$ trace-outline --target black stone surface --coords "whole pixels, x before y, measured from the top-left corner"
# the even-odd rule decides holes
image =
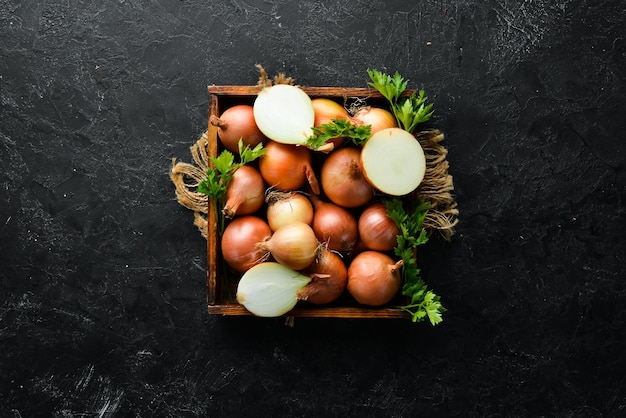
[[[622,0],[500,1],[372,1],[332,2],[155,0],[51,1],[1,0],[0,5],[0,416],[12,417],[361,416],[399,417],[432,416],[507,416],[610,417],[626,415],[625,349],[626,177],[624,169],[626,145],[626,7]],[[367,67],[400,72],[416,87],[424,87],[437,109],[431,124],[445,132],[461,215],[452,244],[433,243],[427,279],[449,309],[441,326],[395,321],[297,319],[293,329],[276,319],[209,317],[205,304],[205,242],[192,224],[191,213],[177,204],[168,175],[172,157],[190,162],[189,147],[206,128],[207,85],[254,85],[259,62],[273,75],[284,71],[302,85],[364,87]]]

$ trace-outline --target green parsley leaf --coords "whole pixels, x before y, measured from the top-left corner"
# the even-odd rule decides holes
[[[400,233],[397,237],[397,244],[394,250],[394,254],[403,260],[402,274],[403,283],[402,290],[403,295],[409,297],[410,303],[399,308],[410,314],[413,322],[421,322],[427,317],[433,326],[443,321],[442,313],[447,310],[441,305],[439,296],[429,290],[420,276],[420,270],[417,265],[416,252],[417,247],[426,243],[428,239],[426,232],[422,225],[430,206],[429,202],[419,202],[410,214],[405,210],[403,201],[397,197],[385,201],[387,214],[400,229]]]
[[[210,157],[211,166],[207,169],[206,178],[197,185],[197,192],[207,195],[210,199],[216,202],[216,206],[222,207],[225,203],[224,200],[226,193],[234,174],[238,168],[253,161],[258,158],[264,155],[265,151],[262,143],[260,143],[252,149],[243,145],[243,141],[240,138],[238,146],[240,161],[235,163],[235,157],[233,153],[227,150],[223,150],[217,157]],[[220,227],[219,231],[223,233],[224,221],[222,211],[218,209],[218,215]]]
[[[391,106],[391,110],[395,117],[399,127],[409,132],[414,132],[418,125],[429,120],[433,113],[432,104],[426,105],[427,98],[423,89],[417,94],[413,93],[408,97],[401,96],[407,88],[408,82],[396,71],[393,77],[376,70],[368,69],[367,72],[371,80],[368,85],[374,88],[382,94],[389,102]]]
[[[331,119],[331,122],[313,128],[313,134],[308,139],[306,145],[312,149],[317,150],[333,138],[338,138],[343,137],[349,139],[356,145],[362,145],[371,135],[371,125],[361,126],[353,125],[349,120],[338,118],[336,119]]]

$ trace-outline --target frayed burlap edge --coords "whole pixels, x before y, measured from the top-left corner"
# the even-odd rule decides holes
[[[180,162],[173,158],[170,174],[170,178],[174,185],[177,199],[180,205],[193,211],[194,213],[194,225],[197,227],[204,238],[208,238],[207,231],[208,195],[196,192],[197,187],[200,182],[206,179],[206,174],[210,158],[208,154],[208,132],[205,132],[197,142],[190,147],[191,154],[195,165],[190,163]]]
[[[417,133],[416,137],[424,149],[426,160],[426,171],[425,176],[416,193],[417,199],[428,202],[432,205],[424,221],[424,226],[429,233],[437,232],[446,240],[450,240],[454,232],[454,228],[458,222],[458,209],[453,194],[454,189],[452,176],[448,173],[447,148],[440,143],[444,138],[444,134],[437,130],[430,130]],[[172,167],[170,173],[171,180],[175,186],[177,200],[183,206],[194,212],[194,224],[199,230],[203,237],[207,239],[207,223],[208,199],[206,195],[196,192],[198,184],[205,179],[209,161],[208,148],[208,132],[205,132],[190,149],[194,164],[182,162],[172,159]]]
[[[444,140],[444,134],[437,130],[420,131],[415,135],[422,146],[426,159],[426,172],[423,180],[416,192],[416,199],[430,203],[431,207],[426,216],[423,226],[430,232],[436,231],[445,239],[449,241],[454,233],[454,228],[458,222],[458,209],[453,193],[454,189],[453,178],[448,172],[449,166],[447,159],[447,148],[439,143]]]

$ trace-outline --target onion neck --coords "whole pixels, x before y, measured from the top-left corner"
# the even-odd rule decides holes
[[[306,177],[310,187],[314,195],[319,195],[320,193],[320,188],[319,183],[313,169],[312,168],[310,164],[306,164],[304,167],[304,173]]]
[[[241,204],[243,200],[241,195],[235,195],[228,200],[224,206],[222,212],[226,218],[232,219],[236,215],[237,211]]]
[[[210,119],[210,121],[211,125],[216,126],[220,128],[224,129],[227,127],[227,123],[226,123],[215,115],[212,115]]]
[[[395,273],[397,271],[402,267],[404,263],[403,260],[398,260],[394,265],[390,265],[390,269],[391,273]]]

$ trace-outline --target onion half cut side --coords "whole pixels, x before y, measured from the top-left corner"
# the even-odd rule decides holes
[[[363,147],[361,153],[362,168],[368,181],[381,192],[395,196],[404,196],[414,191],[423,180],[426,168],[426,161],[424,152],[419,142],[411,133],[399,128],[387,128],[376,133],[369,138]]]

